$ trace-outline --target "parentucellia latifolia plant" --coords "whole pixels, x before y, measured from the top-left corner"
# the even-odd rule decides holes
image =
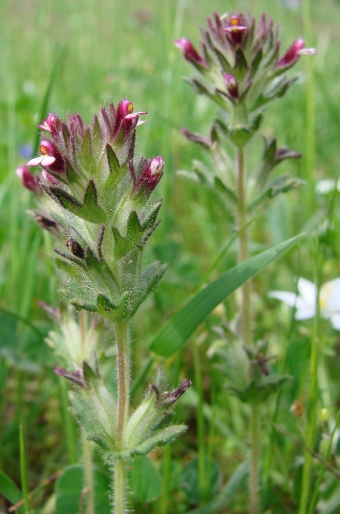
[[[300,154],[287,148],[278,147],[276,139],[264,138],[264,148],[259,162],[254,166],[250,157],[253,147],[259,143],[253,137],[259,132],[267,103],[284,96],[298,78],[287,73],[297,62],[302,54],[315,54],[315,49],[306,49],[302,39],[296,40],[282,57],[280,53],[279,29],[264,13],[257,24],[251,15],[237,14],[219,16],[216,12],[207,22],[207,27],[201,27],[202,41],[199,53],[188,39],[182,38],[175,41],[176,46],[182,51],[184,57],[195,69],[195,77],[187,80],[196,93],[207,97],[219,107],[208,137],[182,128],[184,136],[207,152],[211,165],[195,160],[192,172],[180,171],[183,175],[219,193],[233,218],[238,234],[238,262],[245,262],[249,257],[250,225],[260,207],[264,207],[267,199],[271,199],[280,193],[286,193],[301,185],[301,181],[286,174],[273,176],[273,169],[286,159],[299,158]],[[250,430],[251,436],[251,454],[249,488],[249,513],[254,514],[261,512],[258,492],[259,484],[260,448],[260,404],[265,402],[270,394],[276,391],[286,378],[269,374],[265,344],[253,340],[253,317],[251,299],[251,285],[248,280],[241,288],[241,329],[237,336],[244,350],[244,354],[248,360],[248,369],[239,388],[234,383],[230,389],[241,401],[250,404],[251,412]],[[237,369],[237,361],[229,366]]]
[[[187,378],[174,390],[167,390],[165,376],[160,368],[155,381],[148,389],[140,405],[131,414],[129,402],[131,358],[130,353],[129,327],[132,319],[141,304],[157,286],[167,268],[157,261],[143,268],[143,253],[146,243],[159,223],[157,218],[162,199],[154,199],[152,194],[162,177],[164,165],[163,157],[158,156],[148,160],[143,157],[135,157],[136,128],[142,123],[139,118],[146,112],[134,112],[131,101],[123,98],[116,107],[111,102],[108,108],[104,107],[93,118],[91,125],[86,125],[78,114],[69,115],[64,122],[55,114],[51,114],[38,126],[42,129],[40,156],[30,160],[25,167],[18,168],[17,173],[25,186],[35,194],[38,204],[35,219],[44,228],[49,230],[56,239],[57,262],[68,278],[59,293],[79,312],[80,335],[82,324],[85,344],[80,352],[68,352],[70,368],[56,367],[55,372],[72,382],[70,397],[73,412],[88,439],[98,445],[113,474],[112,487],[112,513],[123,514],[128,507],[127,466],[133,457],[147,454],[158,445],[165,445],[187,429],[184,425],[171,425],[172,410],[178,399],[192,383]],[[117,397],[110,393],[100,372],[95,351],[97,335],[93,321],[89,328],[85,317],[88,311],[98,320],[104,320],[106,331],[111,331],[111,342],[116,346]],[[87,513],[93,512],[93,495],[88,490]],[[42,170],[38,176],[31,173],[30,166],[40,166]],[[73,318],[68,321],[64,311],[64,326],[75,322]]]

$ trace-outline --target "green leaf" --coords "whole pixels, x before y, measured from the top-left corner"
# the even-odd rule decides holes
[[[20,490],[11,478],[7,474],[0,470],[0,492],[4,498],[13,504],[15,504],[22,500],[23,496],[22,492]],[[21,508],[19,512],[23,512],[23,508]]]
[[[180,481],[188,499],[193,504],[200,504],[200,494],[202,491],[200,490],[199,469],[199,465],[198,458],[195,458],[184,467],[181,473]],[[210,500],[217,495],[221,479],[220,470],[212,459],[205,458],[205,490],[206,500]]]
[[[82,502],[86,501],[86,494],[84,497],[84,476],[83,467],[79,465],[76,465],[65,468],[57,483],[56,490],[56,514],[74,514],[80,512],[80,506]],[[95,512],[102,514],[110,514],[111,510],[110,504],[109,487],[109,477],[98,470],[93,470],[94,486],[94,494]]]
[[[204,289],[184,306],[181,311],[170,319],[156,336],[150,347],[151,351],[165,358],[168,358],[181,348],[195,330],[204,320],[211,311],[244,283],[258,273],[276,258],[297,243],[305,234],[302,234],[286,241],[249,259],[245,262],[236,266],[222,275],[216,280]]]
[[[264,377],[261,382],[252,381],[243,389],[238,388],[233,386],[229,386],[228,389],[244,403],[254,404],[253,405],[262,403],[272,394],[278,391],[279,388],[288,380],[292,378],[288,375],[278,376],[272,375],[268,377]]]
[[[148,456],[143,456],[133,461],[131,465],[130,478],[130,486],[135,500],[141,503],[151,502],[159,498],[162,492],[162,484],[161,477]]]
[[[171,442],[177,437],[182,434],[187,430],[187,426],[183,425],[174,425],[163,429],[161,429],[153,433],[153,435],[146,440],[131,451],[131,455],[146,455],[153,449],[158,446],[163,446]]]
[[[156,289],[165,272],[167,268],[167,265],[162,265],[157,261],[146,268],[143,273],[141,277],[140,281],[138,285],[138,290],[133,298],[132,303],[129,314],[131,316],[133,316],[140,306],[150,293]]]
[[[204,506],[197,509],[191,510],[189,514],[219,514],[223,511],[230,506],[238,489],[245,486],[244,484],[249,473],[249,462],[245,461],[239,465],[235,471],[231,476],[226,484],[223,488],[219,495],[217,495],[216,499]]]
[[[105,222],[106,217],[104,212],[98,203],[98,195],[96,187],[94,182],[91,178],[88,183],[86,189],[84,199],[84,207],[82,208],[82,212],[80,216],[94,223],[101,223]]]
[[[81,395],[73,391],[69,392],[69,397],[72,407],[72,409],[76,418],[84,429],[88,440],[94,441],[102,450],[112,450],[113,446],[113,442],[105,430],[98,418],[98,413],[92,402]]]

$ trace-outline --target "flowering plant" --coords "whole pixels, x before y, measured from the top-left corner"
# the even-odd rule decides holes
[[[317,289],[315,284],[304,278],[300,277],[297,282],[297,288],[298,294],[286,291],[270,291],[269,296],[279,300],[295,309],[295,320],[303,320],[315,317],[317,310]],[[336,330],[340,330],[340,277],[325,283],[320,287],[319,299],[320,313],[323,318],[329,319],[332,325]]]
[[[302,181],[286,174],[273,177],[273,171],[283,160],[302,157],[299,153],[278,145],[276,139],[264,139],[264,148],[258,164],[250,167],[249,147],[263,120],[265,109],[268,103],[285,95],[298,77],[289,75],[290,69],[303,54],[315,54],[315,49],[306,49],[302,39],[296,40],[284,54],[280,55],[279,29],[273,25],[272,19],[263,14],[257,25],[253,16],[240,13],[222,16],[215,13],[212,18],[207,18],[207,27],[201,27],[202,40],[200,53],[187,38],[176,39],[175,44],[182,52],[184,57],[195,69],[195,76],[187,81],[196,93],[207,97],[219,107],[207,137],[183,127],[182,132],[187,139],[198,145],[207,152],[211,165],[195,159],[192,172],[181,171],[182,175],[218,192],[232,216],[237,228],[239,243],[238,259],[241,264],[249,259],[250,223],[258,207],[281,193],[285,193],[301,185]],[[248,373],[244,386],[228,388],[243,402],[251,404],[251,456],[249,490],[249,514],[256,514],[260,511],[258,490],[259,482],[260,436],[260,405],[286,381],[286,376],[269,375],[266,353],[267,345],[254,342],[252,330],[253,322],[250,283],[246,282],[241,289],[241,330],[239,335],[248,364]]]
[[[48,340],[68,357],[66,361],[73,369],[57,366],[55,372],[71,381],[74,389],[70,396],[73,411],[88,439],[95,442],[102,450],[114,473],[113,495],[114,501],[113,513],[120,514],[125,513],[127,462],[132,456],[147,454],[157,445],[164,445],[186,430],[184,425],[169,426],[172,410],[178,399],[192,383],[186,378],[176,390],[168,391],[163,373],[159,371],[155,382],[149,389],[140,406],[130,415],[129,401],[130,367],[129,323],[143,301],[156,288],[166,269],[163,264],[155,261],[144,269],[142,258],[146,243],[159,223],[157,219],[162,199],[154,200],[152,194],[162,177],[164,166],[163,157],[157,156],[150,160],[135,156],[136,128],[144,122],[139,119],[146,112],[134,112],[132,103],[124,98],[116,107],[111,103],[108,108],[104,107],[94,116],[91,125],[86,125],[78,114],[69,115],[66,121],[51,113],[39,126],[43,132],[40,147],[40,156],[30,160],[25,167],[18,168],[17,173],[23,183],[37,197],[38,207],[34,217],[43,227],[52,233],[57,243],[55,249],[58,264],[68,277],[60,291],[66,301],[79,311],[95,313],[113,330],[116,349],[118,392],[117,398],[109,392],[100,371],[95,351],[84,354],[84,347],[79,353],[79,345],[65,353],[65,345],[60,344],[60,336],[52,335]],[[61,325],[64,334],[74,332],[74,319],[65,312]],[[88,350],[95,349],[95,333],[90,327],[86,341]],[[43,168],[38,178],[30,172],[30,166]],[[94,503],[88,490],[88,504]]]

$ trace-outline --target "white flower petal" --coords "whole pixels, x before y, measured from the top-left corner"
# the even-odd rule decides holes
[[[41,160],[41,164],[42,166],[46,166],[48,167],[56,161],[55,157],[51,156],[46,156]]]
[[[340,314],[333,314],[330,318],[330,320],[333,326],[336,330],[340,330]]]
[[[315,315],[315,307],[311,305],[304,303],[302,303],[302,301],[300,305],[297,304],[295,316],[295,319],[298,320],[310,319],[314,317]]]
[[[328,316],[334,313],[340,312],[340,277],[326,283],[321,287],[320,292],[320,307],[323,315]]]
[[[302,277],[298,278],[297,286],[299,293],[299,295],[304,299],[311,305],[315,305],[316,301],[316,289],[315,284]]]
[[[27,166],[36,166],[40,164],[43,158],[44,157],[40,156],[35,158],[34,158],[29,161],[26,165]]]
[[[291,292],[281,291],[272,291],[268,293],[268,297],[274,298],[280,300],[285,303],[291,307],[295,307],[297,303],[298,299],[297,295]]]

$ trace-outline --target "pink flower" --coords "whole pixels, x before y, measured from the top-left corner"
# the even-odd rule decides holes
[[[42,124],[38,124],[38,127],[49,132],[54,136],[57,134],[60,123],[60,119],[59,118],[56,114],[52,113],[50,113],[47,118],[48,119],[44,119]]]
[[[36,166],[40,165],[45,168],[48,167],[52,171],[59,173],[65,172],[65,165],[63,156],[62,156],[54,143],[49,140],[43,140],[40,144],[40,152],[41,156],[31,159],[27,164],[27,166]]]
[[[133,113],[133,105],[128,99],[124,99],[119,102],[117,107],[115,123],[113,133],[113,137],[117,136],[123,125],[125,130],[125,134],[130,132],[138,125],[145,123],[145,121],[139,121],[139,116],[143,115],[148,113],[143,111],[139,112]]]
[[[229,26],[222,30],[227,33],[227,36],[230,41],[239,47],[244,42],[248,33],[248,28],[243,24],[240,16],[234,14],[230,16],[229,22]]]
[[[226,88],[231,98],[235,99],[239,99],[238,84],[238,83],[235,77],[231,74],[223,73],[223,76],[225,83]]]
[[[174,41],[175,45],[181,50],[184,56],[184,58],[190,62],[198,64],[202,66],[207,67],[207,63],[205,61],[198,53],[195,49],[192,44],[188,39],[184,38],[181,38]]]
[[[141,176],[136,188],[137,193],[145,183],[147,192],[150,194],[155,188],[160,180],[163,174],[164,168],[164,161],[161,156],[157,156],[152,159],[147,165],[144,171]]]
[[[39,184],[37,180],[26,166],[19,166],[16,170],[16,172],[17,176],[21,179],[22,183],[26,188],[35,193],[39,193],[40,192],[40,188]]]
[[[282,68],[287,67],[292,65],[299,59],[300,55],[316,55],[316,48],[304,48],[304,39],[298,39],[291,45],[283,57],[277,62],[277,67]]]

